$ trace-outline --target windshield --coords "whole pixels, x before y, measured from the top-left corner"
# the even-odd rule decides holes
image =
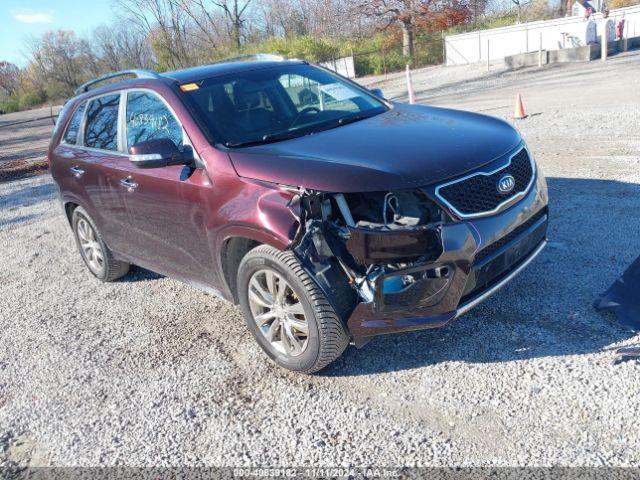
[[[347,82],[323,70],[304,64],[252,70],[226,76],[209,78],[191,85],[191,90],[183,93],[201,120],[208,128],[215,142],[224,144],[229,147],[238,147],[277,141],[313,133],[372,116],[387,110],[384,103]]]

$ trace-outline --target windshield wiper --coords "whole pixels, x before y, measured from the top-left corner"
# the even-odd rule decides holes
[[[345,117],[342,117],[337,120],[338,125],[344,125],[350,123],[356,122],[377,115],[378,111],[373,113],[357,114]]]
[[[245,141],[235,142],[229,142],[229,141],[224,143],[224,146],[228,148],[233,148],[249,146],[263,144],[263,142],[260,138],[256,140]]]
[[[298,130],[293,130],[295,131],[270,134],[266,134],[262,136],[262,138],[253,140],[238,142],[226,142],[225,146],[229,148],[245,147],[246,146],[266,144],[294,138],[314,133],[310,132],[303,133]]]
[[[284,140],[290,139],[310,134],[314,132],[300,132],[300,130],[294,130],[294,131],[278,133],[264,135],[262,139],[264,143],[274,142]]]
[[[313,134],[322,131],[327,130],[351,123],[366,119],[377,115],[382,112],[376,111],[351,115],[339,118],[335,120],[331,120],[317,124],[309,125],[295,130],[263,135],[261,138],[247,141],[233,142],[226,142],[224,145],[229,148],[234,148],[271,143]]]

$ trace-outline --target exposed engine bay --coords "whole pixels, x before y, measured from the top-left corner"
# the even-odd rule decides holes
[[[316,280],[334,302],[336,311],[347,317],[359,302],[371,303],[377,311],[388,312],[426,306],[439,301],[453,273],[445,266],[428,267],[443,253],[441,230],[448,216],[421,190],[407,191],[337,194],[304,191],[293,200],[300,203],[300,226],[293,243],[292,248],[306,268],[314,273]]]

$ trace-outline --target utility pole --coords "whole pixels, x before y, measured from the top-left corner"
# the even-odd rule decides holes
[[[542,43],[543,37],[542,32],[540,32],[539,36],[539,40],[538,59],[538,68],[541,68],[542,66]]]
[[[604,62],[607,60],[608,52],[608,44],[606,31],[602,33],[601,38],[601,61]]]
[[[491,40],[487,39],[487,43],[486,56],[487,54],[486,62],[486,66],[487,72],[490,71],[490,41]]]

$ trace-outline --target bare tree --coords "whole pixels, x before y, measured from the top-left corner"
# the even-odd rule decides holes
[[[0,62],[0,88],[10,94],[18,89],[37,93],[38,98],[60,98],[69,94],[82,82],[106,72],[134,68],[176,69],[219,58],[231,49],[239,50],[245,42],[275,37],[300,36],[351,40],[365,37],[377,29],[384,29],[394,26],[394,35],[402,31],[404,55],[411,57],[414,53],[414,35],[416,31],[429,32],[441,30],[479,16],[498,0],[171,0],[114,0],[120,7],[119,23],[97,28],[87,37],[80,38],[70,31],[53,31],[31,41],[29,64],[21,71],[8,62]]]
[[[96,28],[92,33],[91,38],[92,49],[96,55],[101,71],[116,71],[131,68],[153,68],[152,53],[144,32],[136,28],[132,28],[121,23],[108,26],[104,25]]]
[[[393,26],[399,26],[402,33],[403,55],[412,58],[414,54],[414,41],[415,33],[418,29],[430,31],[442,30],[450,26],[466,22],[475,16],[480,16],[486,7],[488,0],[359,0],[357,7],[360,13],[378,19],[378,29],[385,30]]]
[[[330,36],[336,38],[346,38],[359,35],[362,31],[361,26],[366,18],[356,10],[352,8],[352,2],[345,0],[299,0],[295,2],[288,0],[262,0],[258,5],[264,34],[268,36],[282,36],[305,35]]]
[[[294,35],[306,35],[311,33],[311,27],[308,20],[308,14],[302,0],[295,3],[288,0],[265,0],[259,4],[258,9],[260,17],[262,30],[267,37],[282,36],[286,37]]]
[[[399,24],[402,30],[403,42],[403,55],[409,57],[413,57],[414,53],[414,29],[416,17],[425,14],[436,0],[359,0],[358,7],[362,14],[377,17],[383,24],[381,28],[386,29],[394,25]]]
[[[124,13],[124,18],[145,34],[154,45],[154,50],[161,67],[175,69],[193,64],[193,55],[189,48],[188,35],[188,16],[175,0],[115,0]]]
[[[252,0],[244,0],[240,2],[237,0],[211,0],[212,4],[217,6],[222,9],[231,26],[231,38],[233,43],[238,50],[241,46],[241,34],[242,28],[246,20],[245,17],[245,13]],[[203,0],[191,0],[202,4]]]
[[[482,16],[483,16],[487,9],[488,4],[488,0],[469,0],[468,5],[471,15],[471,20],[475,23],[479,21]]]
[[[127,20],[145,34],[151,44],[157,60],[161,68],[178,68],[191,65],[218,56],[224,51],[224,47],[231,43],[236,50],[240,48],[243,40],[243,30],[248,19],[249,8],[254,0],[115,0],[123,13],[123,19]]]
[[[233,27],[219,7],[217,2],[213,2],[209,0],[172,0],[178,9],[179,7],[191,21],[191,27],[189,31],[191,37],[206,48],[212,50],[217,53],[220,51],[220,45],[227,42],[231,37],[233,33]]]
[[[240,2],[236,0],[169,0],[191,20],[190,33],[199,39],[207,42],[207,46],[215,51],[219,50],[218,45],[230,41],[235,49],[239,50],[242,44],[242,35],[249,12],[248,8],[253,0],[244,0]],[[223,33],[221,26],[225,30]]]
[[[16,93],[20,85],[20,77],[21,73],[19,68],[15,65],[9,62],[5,61],[0,61],[0,89],[4,90],[8,95],[12,95]]]
[[[30,55],[33,64],[43,77],[58,83],[62,87],[63,93],[70,93],[95,70],[95,60],[86,40],[78,39],[72,31],[57,30],[46,32],[42,37],[31,42]]]

